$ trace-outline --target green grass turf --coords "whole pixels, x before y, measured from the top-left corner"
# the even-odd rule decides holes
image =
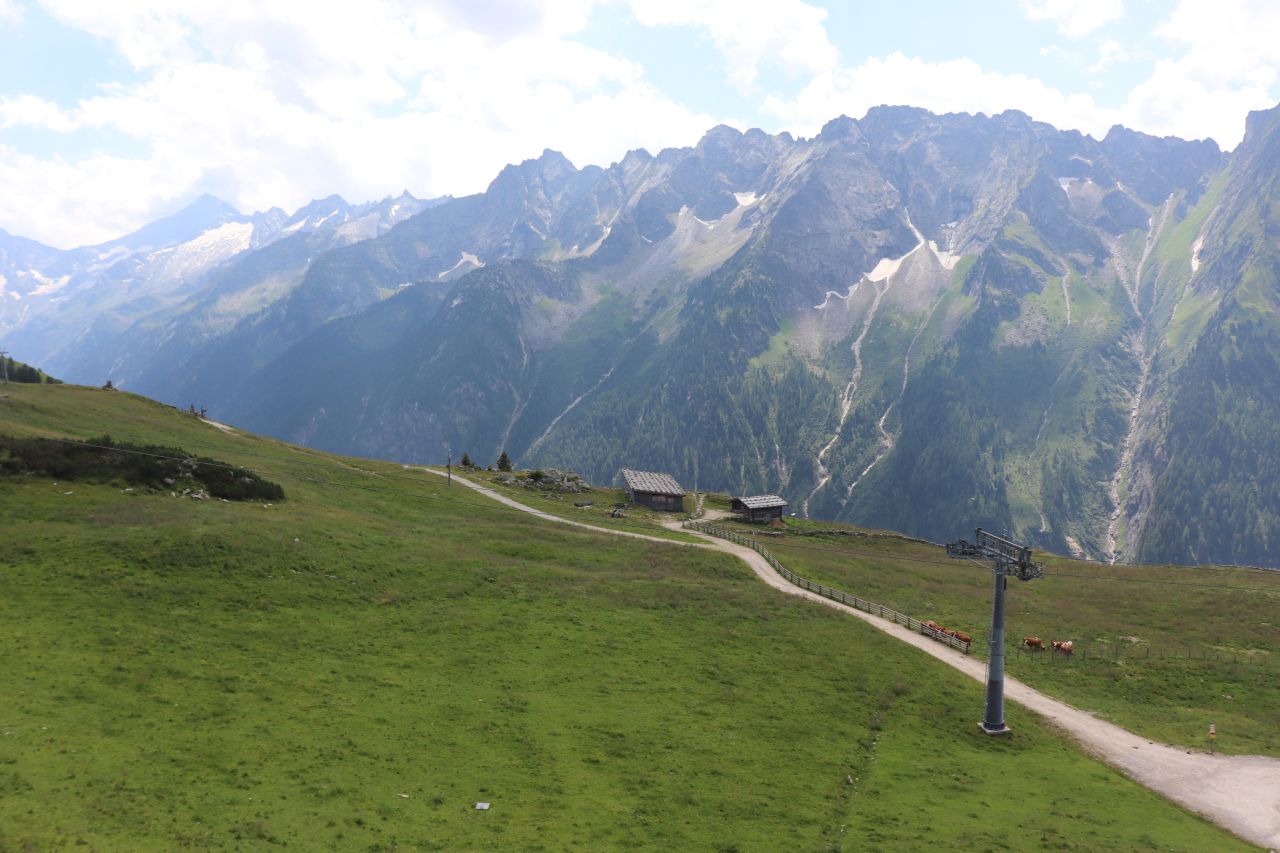
[[[1031,685],[1155,740],[1208,750],[1208,723],[1217,724],[1216,750],[1227,753],[1280,755],[1280,625],[1275,615],[1280,604],[1280,572],[1231,571],[1209,568],[1103,566],[1043,555],[1048,577],[1028,582],[1010,581],[1006,605],[1009,673]],[[924,619],[932,619],[975,636],[974,654],[985,655],[992,594],[992,570],[969,561],[948,561],[941,548],[896,537],[789,536],[765,542],[786,567],[804,576]],[[1028,654],[1019,648],[1023,636],[1074,641],[1075,653],[1069,661],[1049,654]]]
[[[282,482],[288,499],[275,504],[206,502],[35,478],[0,479],[0,638],[0,849],[241,849],[760,850],[1045,849],[1226,851],[1251,848],[1087,757],[1035,716],[1010,707],[1014,738],[996,741],[977,734],[980,686],[852,618],[770,591],[730,556],[576,530],[451,498],[432,474],[406,480],[399,465],[331,457],[221,430],[121,393],[31,386],[0,400],[0,432],[89,436],[111,433],[200,450]]]

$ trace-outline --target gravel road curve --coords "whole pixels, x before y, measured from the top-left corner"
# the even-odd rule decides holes
[[[1006,697],[1047,718],[1072,735],[1090,752],[1144,785],[1251,842],[1274,851],[1280,850],[1280,759],[1262,756],[1235,756],[1195,753],[1153,742],[1035,690],[1006,675]],[[691,543],[600,527],[567,519],[529,507],[495,491],[454,475],[454,480],[501,503],[546,520],[600,532],[684,547],[714,548],[741,558],[763,582],[780,591],[846,612],[919,649],[980,682],[985,682],[985,665],[981,659],[964,655],[904,627],[794,586],[778,575],[761,555],[752,549],[704,534],[693,534],[707,542]],[[681,530],[678,520],[665,525],[674,530]]]

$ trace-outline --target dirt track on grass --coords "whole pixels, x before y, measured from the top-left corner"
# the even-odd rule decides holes
[[[1087,750],[1140,783],[1257,845],[1280,851],[1280,759],[1262,756],[1233,756],[1196,753],[1153,742],[1035,690],[1014,678],[1005,677],[1006,698],[1038,713],[1075,737]],[[960,653],[901,626],[792,585],[776,573],[762,556],[750,548],[703,534],[692,534],[707,542],[693,543],[606,528],[566,519],[533,508],[455,475],[456,481],[510,507],[520,509],[545,520],[610,534],[684,547],[716,548],[743,560],[762,581],[781,592],[802,597],[856,617],[938,659],[978,681],[985,682],[984,661]],[[679,521],[665,525],[679,531]]]

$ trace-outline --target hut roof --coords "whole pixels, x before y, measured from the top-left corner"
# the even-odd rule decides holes
[[[622,469],[622,475],[628,489],[634,492],[642,492],[669,495],[682,496],[686,493],[674,478],[670,474]]]
[[[779,507],[784,507],[789,506],[787,502],[778,496],[774,495],[759,495],[757,496],[746,496],[735,498],[736,501],[741,502],[747,509],[757,509]]]

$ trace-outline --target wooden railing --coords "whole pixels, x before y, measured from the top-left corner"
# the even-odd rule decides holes
[[[889,620],[930,637],[967,654],[971,645],[949,635],[903,613],[799,576],[785,567],[762,545],[752,537],[745,536],[733,530],[707,522],[685,521],[684,528],[714,536],[751,548],[761,555],[779,575],[792,584],[806,590],[862,611]]]

